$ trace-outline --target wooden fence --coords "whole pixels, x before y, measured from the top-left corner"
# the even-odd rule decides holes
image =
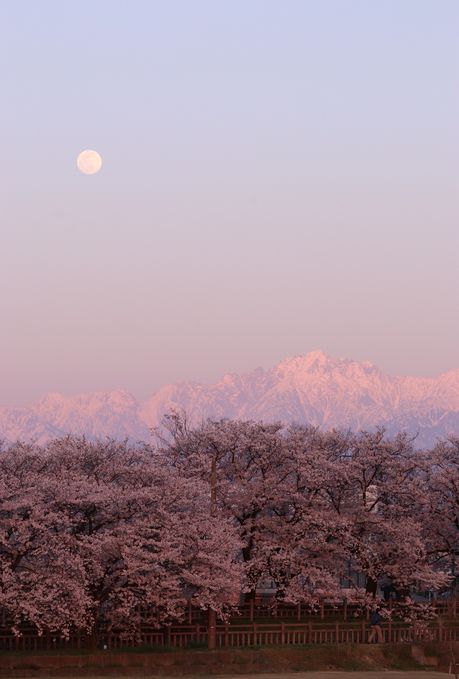
[[[276,645],[285,646],[316,644],[355,644],[367,642],[370,628],[367,622],[355,624],[339,622],[312,624],[314,623],[230,624],[217,626],[217,648],[268,646]],[[206,646],[208,641],[207,626],[199,625],[190,625],[172,626],[162,630],[143,631],[136,639],[116,634],[109,634],[101,638],[101,644],[109,649],[121,649],[145,646],[156,648],[185,648]],[[459,624],[446,626],[438,622],[433,623],[428,626],[410,626],[406,624],[390,622],[382,625],[384,642],[398,644],[424,641],[439,642],[459,641]],[[73,635],[67,640],[47,635],[41,636],[26,634],[17,637],[5,634],[0,636],[0,650],[30,652],[48,650],[73,650],[88,647],[89,639],[78,635]]]
[[[321,644],[325,643],[340,644],[362,643],[368,641],[369,625],[369,611],[364,614],[356,607],[345,603],[332,604],[324,602],[314,611],[303,605],[276,604],[251,601],[240,606],[238,615],[232,617],[228,624],[221,623],[217,627],[216,647],[242,647],[280,645]],[[115,649],[131,648],[139,646],[177,648],[206,646],[208,641],[207,626],[207,612],[189,606],[183,623],[170,626],[160,630],[143,626],[135,638],[119,634],[99,632],[100,646]],[[438,619],[427,626],[410,626],[396,620],[383,625],[384,641],[392,643],[409,643],[419,640],[442,641],[459,641],[459,608],[456,599],[435,602]],[[30,652],[48,650],[74,650],[89,647],[94,641],[83,635],[73,634],[66,640],[56,635],[38,635],[33,629],[23,626],[18,637],[10,633],[8,623],[3,612],[0,616],[0,650]]]
[[[217,647],[241,647],[283,645],[331,644],[354,644],[367,642],[371,627],[365,622],[358,625],[346,624],[337,622],[332,624],[291,624],[287,623],[273,624],[229,625],[217,626]],[[432,625],[428,627],[412,627],[401,624],[388,623],[382,626],[385,643],[411,643],[419,641],[459,641],[459,626],[444,627],[443,625]],[[142,635],[142,643],[149,645],[160,645],[184,648],[200,643],[204,645],[207,643],[207,628],[199,626],[184,628],[171,628],[162,639],[156,634],[151,637],[148,633]],[[109,645],[116,644],[116,639],[109,639]]]
[[[276,603],[272,600],[262,601],[252,601],[238,605],[238,613],[232,616],[231,623],[236,625],[240,623],[266,623],[270,621],[290,623],[296,622],[301,623],[336,621],[351,622],[369,620],[370,610],[363,613],[359,606],[342,602],[331,603],[323,602],[312,611],[309,606],[302,604],[295,605],[282,603]],[[451,621],[459,620],[459,602],[456,598],[443,601],[439,600],[432,603],[438,617]],[[196,625],[207,626],[207,612],[189,605],[186,610],[184,624],[189,626]],[[0,637],[12,622],[7,619],[4,611],[0,611]],[[388,602],[388,608],[391,609],[393,602]],[[24,633],[27,633],[27,628],[24,628]]]
[[[236,623],[238,618],[242,621],[258,622],[265,622],[270,618],[287,622],[293,621],[302,622],[309,622],[333,620],[352,621],[362,618],[361,606],[344,602],[331,603],[323,602],[313,610],[303,604],[292,605],[267,601],[264,603],[252,601],[239,605],[238,616],[233,617],[232,622]],[[459,619],[459,604],[455,598],[451,600],[431,602],[438,616],[450,620]],[[189,606],[186,615],[186,620],[189,625],[199,623],[205,625],[207,613],[199,609]],[[363,616],[368,621],[372,612],[368,609]],[[390,610],[396,603],[391,601],[387,605]]]

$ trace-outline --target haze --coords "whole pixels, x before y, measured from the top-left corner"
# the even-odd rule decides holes
[[[2,66],[1,263],[0,404],[26,403],[51,390],[71,393],[123,386],[142,399],[162,384],[181,379],[214,380],[225,371],[244,371],[320,347],[332,355],[373,361],[389,373],[432,375],[459,366],[458,239],[459,4],[454,0],[389,0],[371,3],[358,0],[257,0],[148,2],[21,0],[0,6],[0,54]],[[78,152],[94,147],[105,159],[101,172],[91,177],[81,175],[74,164]]]

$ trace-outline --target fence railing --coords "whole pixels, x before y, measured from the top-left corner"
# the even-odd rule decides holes
[[[238,605],[238,615],[233,617],[232,622],[237,622],[237,618],[251,622],[264,621],[272,617],[278,620],[305,622],[336,620],[351,621],[362,618],[369,620],[371,613],[369,609],[363,614],[361,609],[358,605],[345,602],[329,603],[324,601],[313,610],[305,604],[294,605],[274,602],[274,600],[263,602],[252,601]],[[457,599],[449,599],[451,600],[431,602],[438,616],[453,620],[459,618],[459,604]],[[206,624],[206,611],[189,606],[186,613],[186,620],[188,624]],[[397,603],[390,601],[385,605],[390,609]]]
[[[237,625],[225,624],[217,626],[217,648],[269,646],[293,646],[315,644],[355,644],[367,642],[371,627],[365,622],[354,624],[341,622],[329,623],[287,623],[283,623]],[[144,646],[155,648],[185,648],[206,646],[208,641],[208,631],[205,625],[190,625],[172,626],[162,630],[143,631],[134,638],[118,634],[107,634],[101,638],[101,644],[108,649],[123,649]],[[424,641],[437,642],[459,641],[459,624],[446,626],[437,622],[424,626],[390,622],[382,625],[384,643],[404,644]],[[0,638],[0,650],[25,652],[74,650],[88,647],[89,638],[74,634],[67,640],[48,635],[39,636],[30,634],[15,636],[2,634]]]
[[[323,602],[313,610],[305,604],[299,604],[295,605],[277,602],[273,600],[259,601],[252,600],[238,605],[238,612],[230,618],[232,624],[247,622],[254,623],[266,623],[270,620],[278,622],[299,622],[308,623],[334,621],[351,622],[369,620],[371,614],[369,609],[364,614],[358,605],[345,602]],[[450,621],[459,620],[459,602],[457,598],[445,600],[438,600],[432,603],[438,617]],[[188,605],[183,623],[189,626],[194,625],[201,625],[205,627],[207,623],[207,611]],[[12,623],[4,612],[0,611],[0,636],[5,633]],[[386,606],[390,609],[396,602],[388,602]],[[26,625],[23,630],[24,635],[28,633]]]

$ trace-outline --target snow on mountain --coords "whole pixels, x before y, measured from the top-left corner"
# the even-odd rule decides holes
[[[132,395],[122,389],[108,392],[103,391],[69,397],[54,393],[49,394],[30,408],[31,412],[40,419],[50,422],[61,431],[80,435],[84,434],[90,438],[104,437],[108,436],[120,439],[127,438],[134,441],[141,440],[146,440],[149,436],[148,428],[140,417],[140,405]]]
[[[436,438],[459,432],[459,370],[448,372],[438,378],[391,377],[383,373],[371,363],[332,358],[320,351],[315,351],[306,355],[286,359],[269,371],[259,369],[246,375],[227,375],[214,385],[193,385],[189,383],[168,386],[160,390],[142,406],[142,416],[153,427],[170,406],[185,409],[192,423],[206,417],[235,417],[274,420],[305,422],[324,428],[337,427],[357,429],[368,428],[383,424],[391,431],[406,429],[411,433],[419,433],[419,444],[426,445],[435,442]]]
[[[0,441],[13,442],[19,439],[27,441],[34,440],[41,445],[52,438],[64,435],[65,432],[56,427],[45,419],[36,416],[31,410],[24,408],[4,407],[0,407]]]
[[[270,370],[257,369],[247,374],[226,374],[216,384],[206,385],[194,382],[183,382],[163,387],[141,404],[130,394],[122,390],[84,394],[70,397],[52,393],[28,408],[0,408],[0,438],[45,441],[54,436],[66,433],[84,434],[91,438],[109,436],[137,441],[150,439],[150,428],[159,424],[163,415],[173,408],[185,411],[192,424],[208,417],[219,418],[224,417],[291,422],[305,422],[325,428],[336,427],[359,429],[385,425],[390,432],[405,430],[418,436],[418,445],[431,445],[439,438],[459,433],[459,370],[453,370],[434,378],[388,376],[371,363],[330,357],[318,350],[305,355],[286,359]]]

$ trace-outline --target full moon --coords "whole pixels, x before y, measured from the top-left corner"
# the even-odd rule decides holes
[[[102,163],[102,158],[97,151],[88,149],[83,151],[78,155],[77,160],[77,166],[80,171],[85,174],[91,175],[97,173],[101,169]]]

